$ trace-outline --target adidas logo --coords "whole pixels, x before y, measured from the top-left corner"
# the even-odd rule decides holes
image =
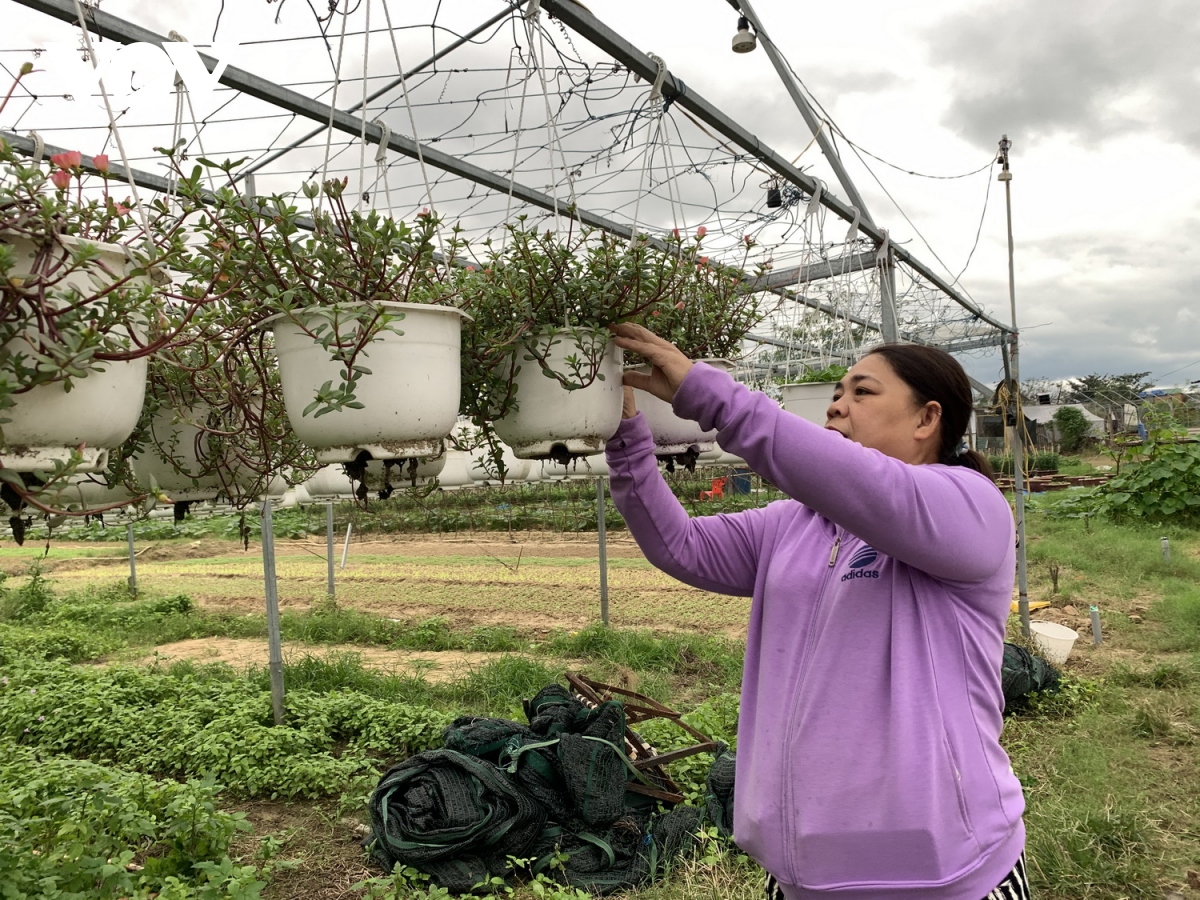
[[[866,567],[871,565],[879,559],[880,554],[872,547],[864,545],[851,557],[848,563],[849,570],[839,581],[844,582],[858,578],[879,578],[879,570],[867,570]]]

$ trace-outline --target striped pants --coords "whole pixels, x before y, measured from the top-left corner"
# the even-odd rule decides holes
[[[1026,874],[1025,856],[1023,852],[1015,866],[1003,882],[988,894],[983,900],[1031,900],[1031,895]],[[766,888],[766,894],[767,900],[785,900],[783,893],[774,877],[768,874]]]

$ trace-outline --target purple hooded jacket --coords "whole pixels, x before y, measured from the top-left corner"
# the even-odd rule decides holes
[[[1014,576],[1014,524],[1006,499],[984,476],[964,466],[908,465],[794,416],[714,368],[697,363],[685,378],[673,402],[675,413],[718,431],[720,443],[791,498],[736,514],[690,518],[658,473],[650,431],[641,415],[623,421],[606,449],[613,499],[650,562],[685,583],[713,592],[752,597],[739,723],[735,799],[735,841],[778,879],[787,899],[834,898],[841,900],[980,900],[1006,878],[1024,848],[1023,791],[999,742],[1002,723],[1001,660]]]

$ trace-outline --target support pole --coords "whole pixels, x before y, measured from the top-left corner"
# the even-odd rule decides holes
[[[344,569],[346,564],[349,544],[352,530],[352,522],[350,522],[347,527],[341,560],[340,568]]]
[[[1027,637],[1031,636],[1027,575],[1027,562],[1025,524],[1025,493],[1024,474],[1025,456],[1023,411],[1021,407],[1019,388],[1019,347],[1015,295],[1014,249],[1011,212],[1011,176],[1008,153],[1012,144],[1004,134],[999,143],[999,159],[1003,168],[998,177],[1005,185],[1008,255],[1008,271],[1012,329],[1009,334],[1008,379],[1015,393],[1012,399],[1012,408],[1015,415],[1015,438],[1013,442],[1013,459],[1017,548],[1018,608],[1022,632]]]
[[[128,580],[128,586],[131,596],[136,597],[138,592],[136,566],[135,546],[133,525],[131,521],[127,526],[128,551],[130,574]]]
[[[881,310],[880,308],[880,332],[885,342],[894,343],[901,339],[898,323],[895,303],[896,293],[896,271],[895,258],[889,243],[885,257],[880,264]]]
[[[767,55],[821,150],[853,207],[857,209],[863,221],[870,225],[874,224],[863,199],[843,165],[828,136],[819,122],[770,36],[766,33],[748,0],[737,0],[737,6],[754,28]]]
[[[335,539],[334,534],[334,513],[333,502],[329,501],[327,505],[327,594],[330,600],[335,599],[335,581],[334,558]]]
[[[605,512],[606,508],[604,480],[601,476],[596,479],[597,489],[597,513],[600,584],[601,620],[603,625],[607,627],[609,623],[609,609],[607,575],[606,531]]]
[[[261,517],[262,545],[269,651],[269,668],[274,722],[276,726],[282,725],[284,720],[284,677],[279,614],[271,501],[267,500],[263,503]]]

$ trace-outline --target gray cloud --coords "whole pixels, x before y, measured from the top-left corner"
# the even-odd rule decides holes
[[[1083,141],[1096,141],[1146,129],[1169,140],[1200,149],[1200,119],[1193,113],[1200,104],[1200,19],[1191,0],[1098,0],[1086,4],[1021,0],[1011,5],[950,16],[929,31],[932,61],[954,71],[952,99],[942,122],[979,146],[993,147],[1002,131],[1030,142],[1064,133]]]
[[[1035,257],[1072,260],[1071,275],[1033,279],[1022,274],[1020,262],[1017,271],[1018,322],[1022,331],[1020,366],[1023,377],[1063,378],[1096,372],[1119,373],[1147,370],[1169,382],[1200,377],[1200,351],[1200,252],[1172,243],[1131,242],[1120,251],[1101,248],[1096,256],[1086,242],[1056,241],[1050,244],[1019,246],[1018,259]],[[989,280],[973,284],[974,296],[994,311],[1007,310],[1007,281]],[[1117,263],[1139,260],[1136,286],[1128,277],[1110,276]],[[973,364],[973,372],[988,372],[999,365],[999,356]]]

